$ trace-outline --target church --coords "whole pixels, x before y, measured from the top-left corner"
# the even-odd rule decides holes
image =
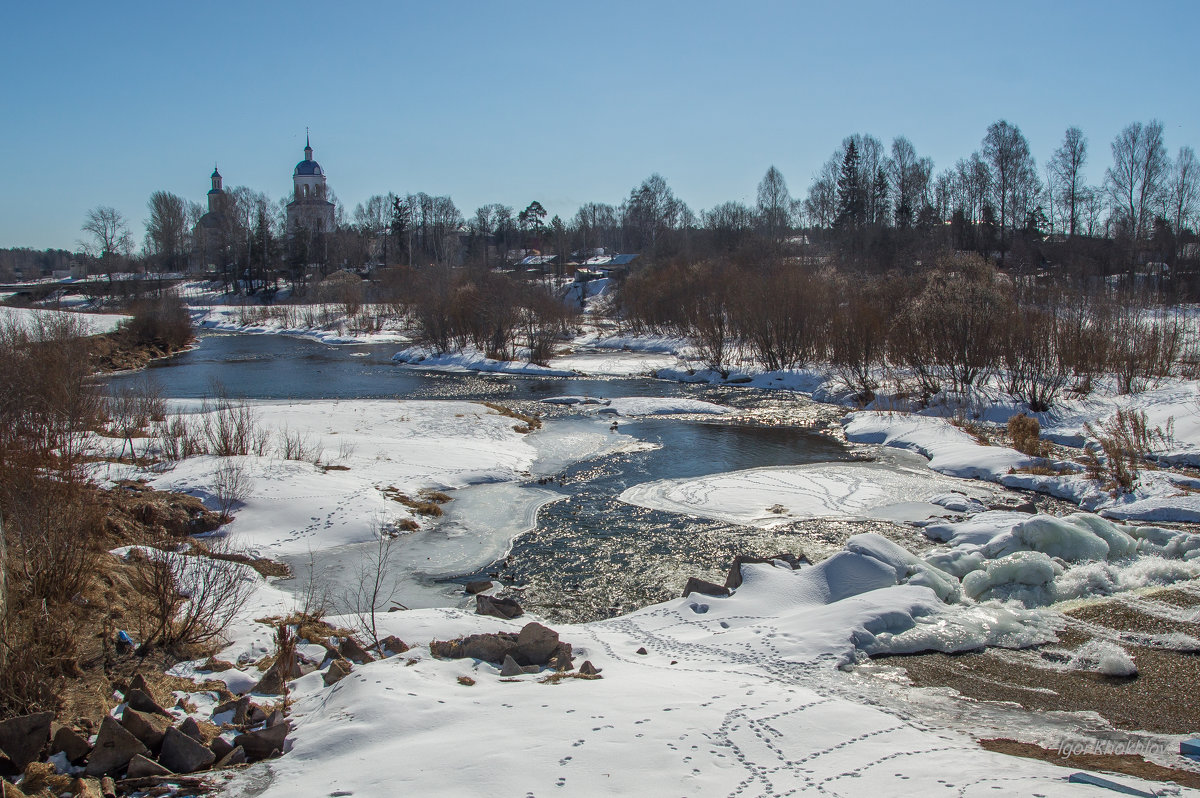
[[[307,134],[304,152],[304,159],[297,164],[293,172],[294,192],[293,200],[287,205],[287,230],[289,239],[299,233],[319,234],[333,232],[335,207],[327,198],[326,177],[321,167],[313,158],[313,151]]]
[[[335,227],[335,204],[329,200],[325,173],[314,159],[310,140],[306,133],[304,159],[296,164],[293,173],[293,195],[286,207],[286,232],[288,259],[295,265],[320,265],[326,260],[326,235],[333,232]],[[234,208],[229,207],[233,198],[223,190],[223,178],[216,167],[211,176],[207,211],[198,221],[193,230],[192,270],[213,275],[226,273],[236,258],[234,236]]]
[[[223,189],[223,181],[218,169],[215,166],[211,176],[211,188],[207,196],[208,210],[198,221],[193,231],[192,268],[197,271],[213,274],[220,272],[226,266],[229,255],[230,219],[228,212],[229,197]]]

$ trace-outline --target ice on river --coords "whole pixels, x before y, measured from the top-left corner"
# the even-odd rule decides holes
[[[661,480],[636,485],[622,492],[620,500],[639,506],[746,525],[768,528],[807,518],[850,518],[911,521],[952,514],[943,503],[945,494],[954,491],[968,498],[987,498],[994,494],[990,487],[942,476],[926,468],[877,463],[824,463],[792,466],[758,468],[687,479]]]

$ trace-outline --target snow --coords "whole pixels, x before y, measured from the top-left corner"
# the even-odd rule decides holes
[[[349,344],[406,343],[411,341],[411,335],[400,320],[381,318],[382,329],[364,329],[346,316],[344,311],[333,305],[229,305],[219,304],[221,296],[211,292],[196,290],[194,283],[191,290],[185,290],[184,295],[193,307],[193,321],[200,329],[245,334],[277,334],[311,338],[330,345]],[[375,318],[378,309],[365,305],[361,313]],[[213,303],[197,307],[200,302]]]
[[[276,796],[367,795],[401,791],[423,794],[467,794],[482,785],[498,795],[551,794],[561,789],[582,795],[675,795],[778,794],[820,786],[823,792],[849,796],[892,794],[985,795],[997,787],[1009,794],[1102,795],[1065,781],[1068,771],[1043,762],[1023,761],[1018,769],[1003,755],[986,752],[957,730],[935,728],[868,701],[848,687],[836,667],[870,651],[905,651],[934,639],[950,650],[1006,640],[1020,615],[997,606],[955,618],[928,588],[896,584],[896,568],[868,554],[845,552],[818,565],[794,571],[768,564],[745,566],[743,584],[731,598],[679,598],[615,619],[555,629],[601,671],[602,679],[539,683],[544,674],[501,679],[497,666],[474,660],[437,661],[425,647],[430,640],[519,628],[527,619],[511,622],[440,608],[380,615],[381,634],[395,634],[414,647],[407,653],[362,666],[330,688],[315,673],[292,683],[294,731],[285,757],[234,774],[226,794]]]
[[[310,550],[343,580],[376,544],[375,529],[414,516],[388,496],[391,487],[414,497],[424,488],[453,491],[444,519],[396,539],[401,601],[417,610],[379,614],[380,634],[396,634],[414,649],[362,667],[331,688],[315,673],[292,683],[293,749],[281,759],[241,771],[225,790],[231,795],[306,796],[392,793],[465,794],[485,789],[503,795],[550,794],[729,795],[817,791],[841,795],[1109,794],[1065,781],[1065,769],[988,753],[950,725],[930,724],[848,681],[839,669],[873,655],[1028,646],[1054,641],[1064,621],[1048,604],[1200,578],[1200,535],[1076,514],[1062,518],[986,509],[1002,485],[1034,487],[1121,519],[1164,519],[1200,511],[1176,475],[1146,471],[1133,496],[1115,499],[1078,474],[1043,476],[1018,471],[1039,461],[1003,446],[986,446],[936,414],[852,412],[843,423],[849,441],[914,453],[883,461],[764,468],[631,485],[620,499],[640,506],[766,528],[818,517],[918,521],[936,548],[919,556],[876,534],[855,535],[833,557],[794,571],[781,563],[743,566],[743,584],[726,599],[692,594],[602,622],[554,627],[604,678],[543,684],[537,674],[501,681],[497,666],[473,660],[436,661],[425,646],[432,640],[523,626],[454,609],[461,591],[436,582],[504,556],[513,537],[532,526],[537,509],[560,494],[517,483],[557,473],[573,462],[646,446],[607,427],[616,416],[731,414],[724,405],[685,399],[558,397],[577,412],[528,436],[513,432],[513,420],[468,402],[385,401],[254,403],[269,428],[310,434],[341,472],[268,454],[239,458],[254,487],[225,533],[261,551],[299,563]],[[399,354],[422,367],[551,376],[578,372],[619,376],[650,370],[679,379],[720,382],[720,376],[686,369],[690,353],[683,342],[593,333],[581,347],[543,367],[489,360],[471,352],[437,356],[412,348]],[[231,629],[229,646],[218,655],[240,666],[223,674],[199,674],[196,663],[180,665],[178,674],[220,678],[240,690],[258,680],[252,662],[271,651],[271,628],[252,619],[287,613],[296,597],[259,579],[254,600]],[[753,386],[807,391],[830,401],[847,401],[846,393],[815,370],[766,374],[743,372]],[[152,480],[209,497],[216,458],[193,458]],[[1118,646],[1098,640],[1070,665],[1112,675],[1136,674],[1136,663]],[[1043,426],[1066,441],[1096,407],[1110,413],[1127,401],[1101,398],[1064,404]],[[1162,421],[1196,400],[1182,385],[1165,385],[1148,404]],[[1175,424],[1177,440],[1169,455],[1183,462],[1200,448],[1200,427],[1189,418]],[[1002,421],[1013,408],[998,398],[980,409],[984,421]]]
[[[265,455],[229,458],[195,457],[177,463],[169,470],[146,475],[155,489],[187,491],[210,501],[218,467],[228,458],[243,468],[251,485],[250,493],[223,532],[241,545],[271,556],[295,555],[374,540],[377,529],[390,527],[413,514],[392,498],[399,492],[415,498],[422,489],[447,490],[485,482],[516,480],[529,470],[537,453],[534,447],[513,429],[513,420],[476,403],[444,401],[331,400],[302,402],[250,402],[271,445]],[[303,438],[322,457],[320,464],[280,457],[279,439],[285,432]],[[105,474],[113,479],[130,475],[130,467],[110,467]],[[199,414],[194,403],[178,402],[172,408]]]
[[[724,415],[734,412],[731,408],[704,400],[670,397],[620,397],[606,400],[594,412],[603,415],[616,415],[629,417],[644,416],[697,414],[706,415]]]
[[[558,377],[576,376],[572,370],[538,365],[533,363],[518,361],[502,361],[489,358],[476,350],[469,348],[453,352],[438,353],[425,346],[413,346],[397,352],[393,357],[394,361],[403,365],[419,367],[423,369],[451,372],[464,372],[473,371],[525,376]]]
[[[130,320],[131,316],[112,314],[99,314],[0,306],[0,323],[12,324],[28,331],[35,331],[39,324],[68,322],[78,326],[80,333],[85,336],[101,335],[115,331],[124,322]]]
[[[670,354],[619,352],[575,352],[552,358],[548,365],[552,368],[595,377],[627,377],[653,374],[661,369],[676,367],[679,362],[678,358]]]
[[[639,506],[770,529],[798,520],[812,518],[850,518],[895,520],[919,520],[952,514],[948,509],[931,501],[954,489],[983,499],[993,495],[989,488],[941,476],[927,469],[876,463],[825,463],[808,465],[758,468],[688,479],[660,480],[633,485],[619,496],[622,501]]]

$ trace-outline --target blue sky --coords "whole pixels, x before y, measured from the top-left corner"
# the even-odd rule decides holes
[[[126,215],[140,243],[148,195],[161,188],[203,202],[214,161],[230,186],[243,184],[277,198],[287,194],[307,126],[330,185],[348,210],[372,194],[390,191],[450,194],[467,217],[483,203],[500,202],[520,209],[534,199],[567,219],[583,201],[619,203],[640,180],[657,171],[695,211],[733,198],[753,203],[757,183],[770,164],[780,167],[795,197],[803,195],[815,171],[847,134],[904,135],[941,170],[978,147],[988,124],[1002,117],[1022,127],[1041,165],[1071,125],[1081,126],[1090,143],[1089,179],[1100,181],[1113,137],[1131,120],[1163,119],[1168,149],[1200,145],[1195,54],[1200,6],[1189,2],[828,3],[774,2],[351,2],[125,3],[10,3],[0,30],[0,140],[6,160],[0,202],[0,246],[74,247],[87,209],[112,204]]]

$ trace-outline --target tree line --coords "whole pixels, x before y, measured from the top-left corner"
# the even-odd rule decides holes
[[[225,256],[231,288],[248,275],[251,285],[305,277],[295,272],[315,262],[321,271],[368,265],[508,265],[519,255],[537,251],[579,261],[596,251],[640,253],[645,263],[724,256],[767,262],[836,257],[876,273],[923,262],[944,251],[973,251],[1020,270],[1058,268],[1075,276],[1096,277],[1164,264],[1185,278],[1196,269],[1200,173],[1192,147],[1180,146],[1172,158],[1161,121],[1132,122],[1110,144],[1111,164],[1098,182],[1087,179],[1092,150],[1084,132],[1069,126],[1049,159],[1040,167],[1020,127],[1002,119],[988,126],[976,151],[941,170],[905,136],[896,136],[888,146],[871,133],[849,134],[814,175],[803,198],[793,197],[781,172],[771,165],[759,184],[754,205],[732,200],[696,212],[678,197],[659,173],[644,179],[620,203],[586,202],[568,217],[552,214],[535,199],[522,209],[492,202],[465,216],[450,197],[422,193],[373,195],[349,211],[331,191],[336,226],[318,252],[297,256],[286,231],[286,203],[243,186],[229,189]],[[191,234],[204,208],[167,191],[155,191],[148,200],[148,217],[140,251],[125,218],[104,205],[89,212],[82,227],[82,248],[100,270],[136,263],[157,271],[181,271],[195,245]]]
[[[1038,412],[1048,410],[1064,390],[1086,395],[1099,379],[1113,379],[1119,393],[1139,392],[1170,376],[1200,376],[1200,344],[1194,322],[1177,310],[1154,310],[1147,297],[1129,289],[1116,292],[1040,282],[1006,273],[975,254],[946,254],[919,273],[864,274],[831,266],[804,271],[782,265],[764,269],[718,260],[648,269],[630,278],[620,292],[620,317],[634,332],[672,335],[688,339],[705,367],[728,376],[733,368],[751,366],[772,371],[811,368],[831,371],[863,404],[871,401],[884,383],[897,395],[927,402],[942,392],[962,393],[993,383]]]

